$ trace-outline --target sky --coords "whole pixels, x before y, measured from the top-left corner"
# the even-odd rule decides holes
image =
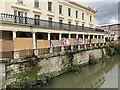
[[[118,11],[120,14],[120,11],[119,11],[120,7],[120,3],[119,0],[74,0],[77,2],[81,4],[88,5],[88,6],[96,9],[97,10],[96,17],[96,25],[105,25],[114,24],[118,23],[118,17],[120,17],[118,13]],[[118,5],[119,5],[119,9],[118,9]]]

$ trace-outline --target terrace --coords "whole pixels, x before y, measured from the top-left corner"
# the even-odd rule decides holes
[[[99,33],[97,32],[101,33],[104,33],[104,30],[95,28],[85,27],[86,26],[82,27],[83,26],[69,24],[57,22],[44,20],[40,19],[31,18],[27,17],[22,17],[9,14],[1,13],[0,16],[0,22],[2,23],[15,24],[22,25],[26,25],[30,26],[43,28],[50,29],[62,30],[75,31],[84,32],[88,32]]]

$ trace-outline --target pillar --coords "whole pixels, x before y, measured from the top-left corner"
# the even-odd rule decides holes
[[[13,41],[16,37],[16,31],[13,31]]]
[[[78,39],[78,34],[76,34],[76,38]]]
[[[88,37],[88,38],[90,46],[91,48],[90,36],[89,34]]]
[[[95,42],[95,47],[97,47],[97,42]],[[95,37],[95,39],[96,39],[96,38]]]
[[[85,36],[83,34],[83,44],[85,44]]]
[[[105,44],[106,40],[105,42],[105,36],[103,36],[104,42]]]
[[[83,39],[84,49],[86,49],[85,37],[85,35],[83,35]]]
[[[95,40],[95,36],[93,34],[93,40]],[[95,42],[93,42],[93,48],[95,46]]]
[[[48,33],[48,40],[50,40],[50,33]]]
[[[33,49],[36,49],[36,37],[35,32],[31,33],[33,34]]]
[[[105,40],[105,36],[103,36],[104,41],[103,46],[105,45],[106,41]]]
[[[71,34],[69,34],[69,40],[71,38]]]
[[[97,35],[97,48],[98,46],[98,41],[99,35]]]
[[[97,42],[98,44],[99,35],[97,35]]]
[[[62,36],[60,32],[59,36],[59,40],[61,40]]]

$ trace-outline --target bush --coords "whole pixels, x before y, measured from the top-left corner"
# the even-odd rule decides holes
[[[119,35],[118,40],[120,40],[120,36]]]
[[[111,43],[105,47],[106,49],[106,51],[107,55],[111,56],[120,54],[120,44],[117,44]]]

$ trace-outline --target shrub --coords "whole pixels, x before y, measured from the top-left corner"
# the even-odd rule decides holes
[[[106,49],[106,51],[107,55],[111,56],[120,54],[120,44],[117,44],[111,43],[105,47]]]
[[[119,35],[118,40],[120,40],[120,36]]]

